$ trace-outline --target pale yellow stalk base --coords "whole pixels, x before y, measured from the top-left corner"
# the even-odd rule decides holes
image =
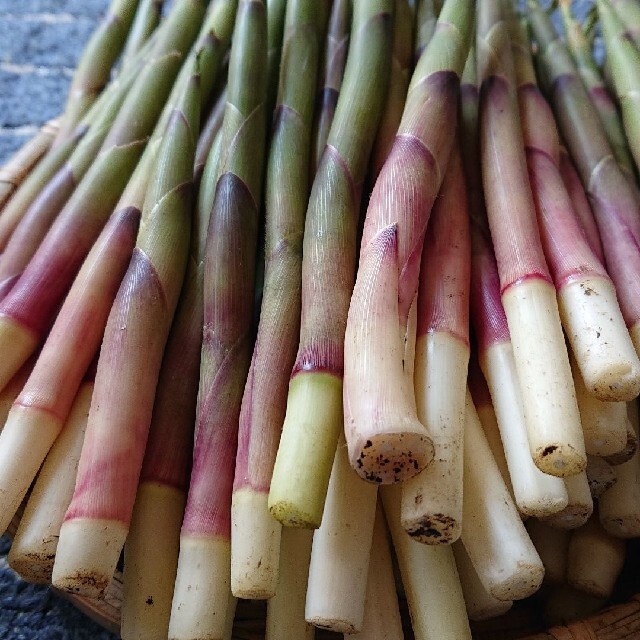
[[[466,384],[469,356],[469,345],[446,332],[433,332],[417,339],[414,374],[417,416],[431,436],[434,446],[434,459],[422,472],[403,483],[401,517],[402,525],[411,536],[426,544],[448,544],[459,538],[461,531],[462,512],[463,438],[465,411]]]
[[[278,589],[274,597],[268,600],[267,605],[266,632],[266,640],[283,640],[289,638],[299,640],[313,640],[315,633],[314,627],[305,621],[305,602],[313,535],[312,531],[284,527],[282,531]]]
[[[121,613],[121,635],[124,640],[154,640],[161,637],[167,637],[179,551],[179,539],[186,498],[184,492],[169,486],[144,481],[138,488],[129,534],[125,546],[125,559],[123,581],[124,586]]]
[[[365,601],[363,625],[359,633],[344,635],[344,640],[404,640],[391,554],[387,537],[387,528],[382,508],[378,504],[376,514],[369,566]]]
[[[586,387],[574,360],[570,357],[574,378],[574,384],[582,425],[587,455],[606,456],[618,453],[625,448],[627,443],[626,414],[626,403],[603,401],[595,397]]]
[[[589,486],[593,500],[598,499],[602,494],[613,486],[617,481],[616,474],[612,466],[601,457],[593,456],[588,456],[588,463],[586,472]]]
[[[228,612],[230,601],[230,569],[231,555],[229,538],[215,536],[199,538],[183,535],[180,539],[180,551],[169,628],[169,640],[224,640],[227,630]]]
[[[563,584],[566,580],[567,556],[571,532],[567,529],[561,529],[553,527],[537,519],[531,519],[526,524],[526,528],[533,543],[543,563],[545,569],[544,584]]]
[[[550,283],[537,279],[522,282],[507,289],[502,296],[503,306],[507,317],[523,404],[530,449],[535,463],[542,472],[561,477],[577,474],[586,468],[586,455],[580,420],[563,332],[560,322],[555,289]]]
[[[563,510],[545,519],[545,522],[554,527],[566,529],[575,529],[585,524],[593,512],[593,501],[587,477],[586,472],[582,472],[578,474],[564,478],[565,486],[567,490],[568,498],[568,504]]]
[[[45,584],[50,582],[61,526],[74,491],[77,469],[83,442],[94,383],[84,383],[80,388],[65,426],[49,452],[41,469],[22,516],[8,556],[10,566],[28,582]]]
[[[322,523],[314,535],[306,597],[305,619],[316,626],[340,633],[354,633],[362,629],[368,572],[376,509],[377,487],[362,480],[350,466],[345,443],[341,436],[336,453]]]
[[[39,341],[38,337],[22,325],[5,316],[0,318],[0,351],[2,354],[0,361],[0,390],[4,388],[36,349]]]
[[[268,502],[269,512],[284,525],[305,528],[316,528],[320,526],[330,476],[338,438],[343,426],[342,380],[328,373],[302,372],[294,376],[290,383],[286,415],[272,478]]]
[[[112,579],[128,532],[127,526],[122,522],[107,520],[79,518],[64,522],[61,528],[52,577],[53,586],[67,592],[94,598],[98,598],[103,595]]]
[[[268,494],[246,487],[233,492],[232,502],[231,551],[231,590],[235,597],[247,599],[269,599],[275,594],[278,582],[278,572],[282,524],[272,516],[268,509]]]
[[[6,423],[0,435],[0,531],[4,532],[11,521],[62,427],[60,420],[56,416],[28,407],[15,405],[10,412]]]
[[[593,519],[587,525],[575,531],[570,540],[567,567],[567,582],[575,588],[599,598],[607,598],[611,597],[615,583],[622,569],[625,558],[625,543],[621,540],[609,535],[602,527],[598,521]]]
[[[628,401],[640,394],[640,362],[619,308],[613,283],[608,279],[600,277],[590,277],[570,282],[558,291],[558,305],[564,326],[586,388],[599,399],[605,401]]]
[[[469,393],[467,392],[465,434],[464,463],[463,525],[461,539],[484,587],[494,598],[507,601],[524,598],[535,592],[542,582],[544,570],[542,563],[526,531],[494,460]]]
[[[615,467],[615,471],[617,478],[616,484],[604,493],[599,500],[599,515],[600,521],[604,528],[610,535],[621,538],[631,538],[640,536],[640,455],[637,449],[631,459],[626,462]],[[629,420],[637,437],[638,431],[638,409],[637,402],[627,404]]]
[[[530,451],[522,397],[511,341],[495,343],[486,349],[481,364],[490,392],[497,419],[516,504],[520,513],[534,517],[544,517],[557,512],[567,506],[568,498],[562,479],[544,473],[534,464]]]
[[[462,587],[466,608],[469,619],[475,621],[490,619],[505,614],[512,606],[514,602],[498,600],[489,594],[482,584],[462,542],[457,540],[452,546],[459,576]]]
[[[450,545],[425,545],[409,537],[400,524],[400,509],[401,491],[398,485],[380,487],[388,525],[391,532],[398,561],[411,618],[415,640],[471,640],[471,634],[461,585]]]

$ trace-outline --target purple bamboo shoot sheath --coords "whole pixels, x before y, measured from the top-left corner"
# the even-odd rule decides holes
[[[571,154],[591,203],[602,241],[608,273],[614,283],[622,312],[636,349],[640,352],[640,199],[616,161],[596,113],[570,56],[557,35],[549,17],[538,8],[530,8],[530,23],[538,45],[538,59],[554,110],[559,129]]]
[[[15,401],[0,439],[0,457],[3,461],[0,472],[1,501],[3,517],[0,528],[7,526],[67,418],[81,381],[100,343],[109,312],[134,247],[140,218],[140,210],[130,206],[112,216],[89,255],[68,295],[37,360],[32,373]]]
[[[561,318],[582,376],[589,391],[602,400],[628,401],[636,397],[640,391],[640,364],[617,302],[615,289],[603,265],[592,251],[574,211],[559,170],[560,143],[552,111],[537,86],[528,36],[515,20],[512,25],[514,41],[513,48],[517,71],[519,111],[522,122],[527,165],[543,248],[557,292]]]
[[[74,494],[62,526],[52,581],[62,589],[99,596],[110,582],[128,531],[147,439],[162,356],[182,285],[188,256],[193,165],[200,113],[199,76],[194,74],[187,85],[182,99],[170,118],[158,155],[153,179],[147,189],[143,222],[132,257],[109,315],[99,359],[95,386]]]
[[[604,254],[597,225],[588,199],[572,160],[565,148],[561,146],[560,155],[559,168],[565,188],[570,198],[574,212],[591,250],[598,259],[601,264],[605,264]]]
[[[401,340],[406,336],[409,310],[417,292],[422,246],[431,208],[441,185],[453,142],[456,119],[450,116],[456,109],[460,77],[467,54],[473,3],[448,1],[443,7],[434,36],[421,58],[413,76],[397,137],[372,193],[363,231],[359,270],[350,307],[345,338],[345,364],[344,397],[345,430],[351,464],[363,478],[376,483],[390,483],[408,479],[423,469],[433,457],[433,445],[427,432],[416,416],[414,393],[411,383],[403,373],[405,352]],[[390,330],[395,318],[396,331]]]
[[[0,388],[38,344],[53,322],[57,310],[85,258],[113,210],[143,151],[170,91],[184,54],[195,38],[206,8],[205,0],[182,0],[176,3],[167,19],[163,35],[154,44],[150,58],[140,71],[133,89],[128,94],[94,162],[57,218],[8,296],[0,304],[0,346],[7,355],[0,363]]]
[[[516,96],[514,71],[507,22],[500,16],[500,2],[485,2],[478,7],[478,68],[481,81],[480,136],[484,190],[489,222],[500,278],[501,296],[509,327],[522,398],[530,448],[535,463],[543,472],[563,476],[577,473],[587,467],[579,415],[554,288],[543,253],[528,176]]]
[[[465,67],[461,89],[461,136],[466,179],[469,191],[471,246],[471,317],[477,342],[478,358],[489,386],[507,466],[509,479],[518,508],[522,513],[539,514],[550,513],[565,506],[567,498],[562,480],[551,478],[537,469],[531,458],[524,419],[521,393],[515,369],[511,339],[500,293],[500,282],[484,202],[484,196],[481,176],[478,122],[479,95],[476,78],[475,48],[473,48]]]
[[[359,205],[371,149],[382,111],[390,66],[393,0],[358,0],[354,5],[350,50],[340,94],[328,141],[314,180],[307,208],[303,244],[301,315],[299,347],[290,382],[286,414],[272,478],[268,504],[271,513],[285,525],[317,528],[320,524],[331,468],[340,431],[343,427],[342,402],[342,379],[344,367],[344,334],[355,271]]]
[[[250,599],[273,597],[277,587],[281,525],[268,511],[268,494],[282,426],[285,417],[290,374],[294,364],[299,339],[304,221],[309,196],[308,167],[316,78],[323,28],[329,8],[313,0],[290,0],[287,9],[280,78],[280,93],[278,97],[267,167],[265,202],[266,217],[265,272],[259,326],[241,406],[232,511],[232,591],[236,596]]]
[[[231,503],[241,399],[250,361],[252,345],[252,318],[258,219],[263,167],[267,79],[264,61],[267,52],[266,7],[261,0],[241,0],[238,9],[229,69],[229,81],[220,152],[218,179],[207,234],[203,298],[204,321],[191,478],[180,538],[180,551],[169,628],[169,638],[209,638],[220,640],[224,637],[230,582]]]

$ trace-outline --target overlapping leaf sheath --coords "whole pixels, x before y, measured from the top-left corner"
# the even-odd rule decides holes
[[[310,142],[317,73],[328,7],[313,0],[290,0],[287,10],[280,78],[280,94],[276,108],[268,160],[265,199],[266,223],[265,276],[259,327],[242,403],[235,475],[232,520],[232,588],[235,595],[255,598],[274,594],[277,583],[280,542],[280,524],[268,512],[267,501],[273,467],[285,414],[290,373],[294,363],[299,339],[304,222],[309,194],[309,171]]]
[[[131,524],[125,548],[124,586],[121,616],[121,633],[124,638],[154,638],[167,635],[178,559],[180,529],[182,522],[191,465],[202,338],[203,312],[203,283],[206,236],[211,205],[201,207],[199,199],[191,235],[191,248],[180,298],[164,353],[145,453]],[[157,526],[160,521],[163,527],[158,531]]]
[[[616,104],[611,97],[593,57],[590,44],[586,37],[580,24],[574,17],[572,13],[570,0],[561,0],[560,5],[565,28],[567,46],[572,55],[579,73],[600,118],[601,122],[617,161],[630,175],[633,181],[633,160],[630,154],[625,135]]]
[[[422,470],[433,457],[433,446],[428,433],[416,416],[413,379],[405,373],[405,360],[413,357],[405,352],[405,343],[410,345],[409,312],[417,291],[422,247],[431,208],[441,184],[453,143],[456,121],[455,117],[460,77],[467,55],[474,3],[467,0],[448,0],[441,11],[435,34],[414,71],[397,137],[372,193],[363,231],[359,270],[350,306],[345,339],[344,367],[345,385],[344,393],[345,431],[351,464],[362,477],[374,482],[389,483],[407,479]]]
[[[477,45],[479,78],[482,82],[480,112],[480,138],[483,182],[488,219],[500,277],[501,297],[508,323],[517,373],[523,400],[530,449],[536,465],[544,472],[562,476],[578,473],[587,465],[579,415],[554,288],[543,253],[528,176],[516,92],[514,70],[507,22],[500,12],[500,2],[479,3]]]
[[[205,0],[181,0],[174,8],[169,19],[171,28],[165,27],[162,37],[156,41],[151,58],[140,73],[134,88],[127,97],[96,159],[54,223],[26,268],[0,306],[0,347],[6,355],[0,367],[0,387],[4,385],[17,367],[33,351],[52,322],[55,313],[85,257],[106,222],[138,161],[168,95],[182,58],[195,38],[205,11]]]
[[[0,456],[5,456],[7,460],[0,471],[0,486],[4,486],[3,503],[8,514],[15,509],[14,501],[19,500],[35,475],[46,453],[63,425],[83,375],[95,350],[99,347],[112,303],[130,259],[135,240],[148,182],[154,168],[154,161],[160,140],[151,141],[147,156],[150,161],[139,163],[112,215],[89,253],[64,302],[42,350],[41,356],[8,421],[6,440],[13,433],[37,433],[37,447],[27,438],[19,439],[3,447]],[[200,69],[210,72],[218,56],[218,45],[215,39],[207,38],[197,57]]]
[[[578,218],[580,225],[592,251],[598,258],[602,264],[605,264],[604,254],[600,237],[596,222],[588,199],[574,164],[565,147],[561,147],[560,152],[560,163],[559,167],[565,187],[571,199],[575,213]]]
[[[126,69],[131,63],[159,24],[164,0],[139,0],[138,6],[122,53],[121,70]]]
[[[344,78],[328,141],[315,177],[307,210],[303,244],[301,332],[297,356],[290,382],[286,416],[272,480],[269,501],[270,512],[284,524],[314,528],[319,526],[337,441],[342,425],[342,384],[344,332],[354,276],[356,249],[356,233],[361,192],[371,149],[383,109],[391,58],[392,18],[393,4],[391,0],[357,0],[354,5],[351,41]]]
[[[597,4],[607,55],[608,62],[621,111],[627,139],[636,164],[636,168],[640,169],[640,51],[625,33],[625,24],[619,19],[607,0],[598,0]]]
[[[0,212],[22,182],[48,150],[59,128],[59,120],[51,120],[43,125],[35,136],[28,141],[5,162],[0,169]]]
[[[87,44],[74,74],[56,143],[63,141],[71,134],[83,115],[95,100],[98,94],[108,82],[112,67],[123,47],[137,8],[138,0],[112,0],[109,10]]]
[[[636,349],[640,351],[640,204],[636,190],[629,183],[614,157],[597,115],[571,58],[555,31],[549,18],[540,8],[531,8],[529,17],[534,36],[539,45],[538,58],[560,131],[570,152],[590,201],[601,237],[608,272],[614,282],[619,303]]]
[[[199,75],[193,74],[182,98],[169,121],[158,156],[153,178],[147,191],[141,227],[132,257],[109,315],[99,358],[94,391],[74,494],[62,527],[52,582],[65,589],[99,595],[110,581],[126,537],[130,521],[146,444],[162,357],[183,282],[188,256],[191,223],[193,162],[200,117]],[[78,539],[85,539],[81,551],[77,546]]]
[[[510,25],[518,88],[518,98],[528,170],[544,253],[556,288],[561,319],[582,377],[589,391],[604,401],[630,401],[640,393],[640,363],[621,314],[614,287],[603,265],[591,249],[577,217],[559,171],[560,142],[552,111],[537,86],[528,36],[517,21],[512,21]]]
[[[352,10],[352,0],[333,0],[322,64],[318,77],[318,91],[312,137],[311,173],[312,180],[315,175],[327,141],[334,115],[343,78],[348,53]]]
[[[251,357],[253,290],[258,221],[261,193],[265,132],[266,71],[264,63],[267,47],[265,3],[255,0],[240,0],[229,68],[228,100],[223,125],[217,184],[207,238],[204,278],[204,323],[192,472],[180,541],[180,554],[169,631],[170,638],[223,637],[230,584],[230,540],[231,502],[241,399]]]

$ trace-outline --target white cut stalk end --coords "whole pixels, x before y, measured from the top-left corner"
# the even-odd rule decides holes
[[[610,598],[616,581],[624,564],[625,556],[625,542],[607,533],[596,518],[592,518],[587,524],[574,532],[569,545],[567,568],[567,582],[576,589],[599,598]]]
[[[0,515],[0,531],[4,532],[11,521],[62,427],[61,421],[51,413],[41,411],[26,406],[14,405],[0,435]]]
[[[53,586],[67,592],[94,598],[98,598],[102,596],[112,580],[116,566],[128,532],[127,526],[122,522],[108,520],[79,518],[65,521],[61,528],[52,577]]]
[[[522,398],[511,341],[494,343],[486,349],[483,359],[482,366],[492,399],[497,419],[516,504],[521,514],[534,517],[545,517],[562,510],[567,504],[568,498],[564,483],[561,478],[546,474],[536,467],[531,456]]]
[[[83,443],[93,388],[93,383],[85,383],[80,388],[65,426],[50,451],[41,469],[22,516],[8,556],[10,566],[26,580],[33,583],[50,583],[61,526],[74,491],[78,463]]]
[[[452,546],[461,583],[468,616],[470,620],[477,621],[490,619],[502,615],[512,608],[513,602],[509,601],[499,600],[490,595],[482,584],[462,542],[457,540]]]
[[[555,289],[550,283],[537,279],[521,282],[510,287],[501,296],[508,322],[522,398],[530,448],[535,464],[542,472],[561,477],[573,475],[586,469],[586,452],[565,341],[560,322]]]
[[[418,417],[430,434],[434,445],[434,458],[427,468],[403,484],[401,521],[403,528],[413,537],[421,542],[429,544],[449,544],[460,537],[462,523],[462,491],[463,459],[462,450],[465,410],[466,383],[469,355],[469,348],[466,343],[446,332],[433,332],[417,339],[414,376],[416,401]]]
[[[195,538],[182,534],[180,541],[180,551],[169,626],[169,640],[225,640],[230,596],[230,543],[228,538],[216,536]]]
[[[461,539],[484,587],[494,598],[507,601],[525,598],[535,592],[542,582],[544,571],[542,563],[524,527],[519,514],[503,481],[488,444],[471,398],[467,392],[464,455],[463,527]]]
[[[376,509],[377,487],[360,479],[350,466],[344,441],[341,437],[336,453],[322,524],[314,535],[306,597],[305,619],[318,627],[329,629],[339,633],[354,633],[362,629],[368,570]]]
[[[568,504],[563,510],[545,519],[547,523],[554,527],[569,529],[575,529],[585,524],[593,512],[593,501],[587,477],[586,472],[582,472],[578,474],[564,478],[565,485],[568,496]]]
[[[278,579],[278,572],[282,524],[270,514],[268,507],[268,494],[247,487],[234,491],[232,499],[231,525],[231,590],[235,597],[246,599],[267,599],[275,595]]]
[[[563,323],[587,390],[602,401],[628,401],[640,394],[640,362],[621,314],[613,283],[608,279],[600,277],[590,277],[571,282],[561,287],[558,293],[558,303]]]
[[[123,640],[151,640],[167,636],[179,550],[179,539],[185,503],[185,493],[173,487],[144,481],[138,489],[129,535],[126,542],[123,583],[124,587],[121,615],[121,633]]]
[[[615,455],[624,449],[627,443],[627,424],[626,406],[625,402],[617,402],[603,401],[594,396],[586,387],[574,358],[570,358],[573,373],[575,390],[582,423],[586,452],[591,455],[602,456]]]

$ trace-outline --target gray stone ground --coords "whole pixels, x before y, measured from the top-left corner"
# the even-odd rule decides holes
[[[0,0],[0,162],[32,135],[40,124],[57,115],[63,108],[69,81],[83,47],[109,3],[105,0]]]

